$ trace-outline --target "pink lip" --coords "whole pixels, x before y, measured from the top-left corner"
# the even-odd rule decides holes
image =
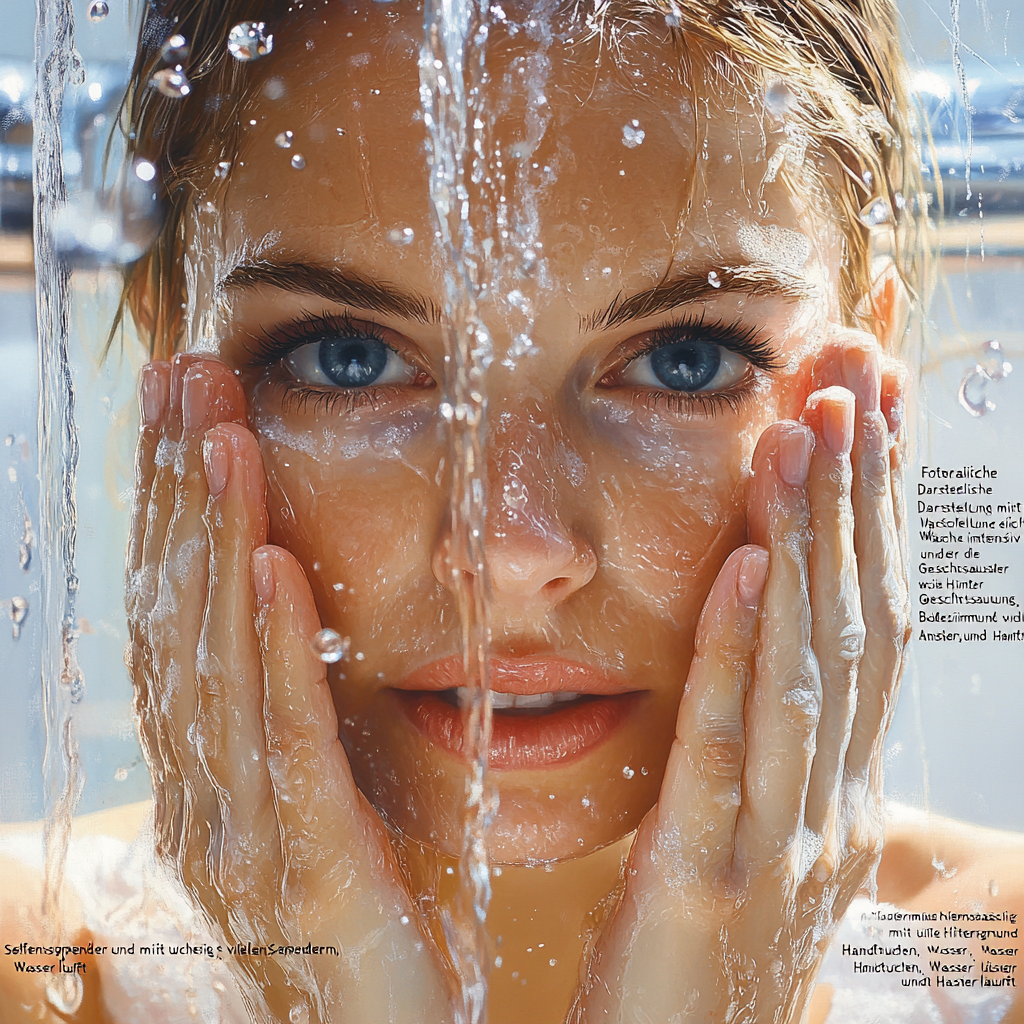
[[[574,692],[588,695],[585,700],[541,710],[502,710],[493,712],[489,767],[499,771],[526,770],[568,764],[593,751],[624,725],[644,695],[621,678],[579,663],[545,655],[520,658],[493,658],[490,663],[491,689],[496,692],[526,696],[548,692]],[[453,657],[439,660],[410,674],[393,692],[405,717],[428,741],[460,759],[464,758],[463,712],[441,697],[438,692],[466,684],[461,658]]]

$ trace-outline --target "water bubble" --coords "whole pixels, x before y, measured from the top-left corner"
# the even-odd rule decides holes
[[[17,640],[20,636],[21,628],[27,616],[29,608],[28,602],[22,597],[16,596],[11,598],[9,612],[12,623],[12,633],[13,639]]]
[[[978,361],[976,369],[986,376],[989,380],[999,381],[1008,376],[1012,371],[1012,364],[1006,359],[1000,342],[996,340],[988,340],[981,345],[981,356]]]
[[[301,154],[297,153],[291,157],[290,163],[293,168],[297,170],[301,170],[305,168],[306,164],[305,158]]]
[[[976,368],[967,372],[960,384],[958,392],[958,399],[962,407],[973,417],[978,418],[995,410],[995,405],[987,396],[987,388],[990,381],[987,375],[980,370]]]
[[[311,643],[311,647],[320,660],[328,664],[334,664],[347,657],[351,643],[350,638],[342,636],[332,629],[324,629],[316,634]]]
[[[722,283],[717,272],[712,270],[707,274],[707,281],[712,288],[719,289]]]
[[[92,0],[87,9],[87,20],[94,22],[99,22],[105,19],[109,13],[109,4],[104,0]]]
[[[282,149],[289,149],[292,145],[294,136],[291,130],[279,133],[275,138],[275,144]]]
[[[222,179],[226,178],[231,168],[231,161],[221,160],[217,164],[214,171],[215,177]]]
[[[634,770],[630,766],[625,766],[622,770],[622,774],[625,779],[629,780],[633,778],[635,774]]]
[[[173,68],[165,68],[154,73],[150,80],[150,85],[155,88],[162,94],[170,98],[183,98],[191,93],[191,85],[181,66],[177,65]]]
[[[258,59],[270,53],[273,48],[273,36],[265,32],[265,22],[243,22],[234,26],[229,32],[227,44],[228,52],[237,60],[246,62]]]
[[[645,132],[640,126],[640,122],[634,119],[630,123],[623,126],[622,131],[622,139],[623,143],[626,147],[631,149],[639,147],[643,142],[645,138]]]
[[[890,221],[892,216],[892,212],[888,202],[882,197],[873,197],[859,212],[858,217],[862,224],[870,229],[876,228]]]
[[[410,244],[415,239],[414,231],[411,227],[405,226],[392,228],[387,234],[388,241],[393,244],[403,246]]]
[[[187,57],[189,53],[189,45],[185,37],[181,34],[175,33],[166,40],[161,49],[161,56],[164,61],[170,63],[179,63]]]

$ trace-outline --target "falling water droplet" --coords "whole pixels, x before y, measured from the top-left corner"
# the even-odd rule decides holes
[[[708,273],[707,278],[708,282],[711,287],[716,289],[720,288],[722,283],[717,272],[712,270]]]
[[[988,884],[988,889],[990,896],[994,897],[998,895],[999,891],[999,887],[998,883],[995,879],[991,879]]]
[[[625,779],[629,780],[633,778],[635,774],[634,770],[630,766],[625,766],[622,770],[622,774]]]
[[[1012,364],[1006,359],[1000,342],[996,340],[988,340],[981,345],[981,355],[976,368],[990,380],[999,381],[1008,376],[1012,371]]]
[[[343,637],[335,631],[329,628],[321,630],[313,639],[311,645],[314,652],[322,661],[328,664],[333,664],[339,662],[348,655],[351,642],[349,637]]]
[[[217,178],[222,179],[226,178],[231,168],[231,161],[222,160],[217,163],[214,173]]]
[[[234,26],[229,32],[227,46],[229,53],[237,60],[246,62],[258,59],[270,53],[273,48],[273,36],[265,32],[265,22],[243,22]]]
[[[302,154],[296,153],[291,158],[290,163],[293,168],[297,170],[301,170],[305,168],[306,164],[306,160]]]
[[[387,238],[390,243],[403,246],[410,244],[415,239],[414,231],[411,227],[405,226],[392,228],[387,234]]]
[[[114,780],[118,782],[125,782],[128,776],[129,770],[128,766],[119,766],[114,773]]]
[[[275,137],[275,144],[282,149],[287,149],[291,148],[294,136],[292,131],[288,130],[280,133]]]
[[[16,596],[10,599],[10,616],[12,623],[12,633],[13,639],[17,640],[20,636],[21,628],[26,618],[29,608],[28,602],[21,596]]]
[[[109,13],[109,4],[104,0],[92,0],[87,9],[87,17],[89,21],[95,22],[99,22],[105,19]]]
[[[640,126],[640,122],[634,119],[630,123],[623,126],[622,131],[622,139],[623,143],[626,147],[631,149],[639,147],[643,142],[645,138],[645,132]]]
[[[987,387],[990,379],[976,367],[965,375],[959,387],[958,398],[961,405],[973,417],[978,418],[995,410],[995,405],[987,396]]]
[[[165,68],[154,73],[150,80],[150,85],[155,88],[162,94],[170,98],[183,98],[191,93],[191,85],[182,68],[179,64],[173,68]]]
[[[876,228],[891,221],[891,209],[888,202],[883,197],[873,197],[859,212],[858,217],[862,224],[870,229]]]
[[[189,46],[186,38],[182,35],[177,33],[172,35],[166,40],[161,49],[161,56],[164,61],[170,63],[178,63],[188,56],[189,50]]]

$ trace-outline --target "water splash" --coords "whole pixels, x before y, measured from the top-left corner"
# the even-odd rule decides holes
[[[45,822],[43,912],[47,939],[55,943],[67,940],[63,911],[64,873],[72,816],[81,792],[83,778],[71,714],[73,692],[66,680],[82,681],[76,655],[75,606],[79,584],[75,563],[77,532],[76,483],[80,446],[74,417],[75,395],[69,350],[70,269],[53,244],[54,229],[59,212],[67,200],[63,169],[61,122],[65,91],[76,79],[81,60],[74,48],[74,14],[71,0],[52,0],[38,7],[35,35],[36,95],[33,145],[35,193],[33,218],[39,359],[39,478],[40,482],[39,543],[43,556],[40,568],[41,691],[46,740],[43,763]],[[62,1014],[76,1011],[83,995],[79,977],[62,975],[46,988],[49,1001]]]
[[[468,0],[429,0],[425,8],[425,38],[420,61],[421,100],[428,137],[430,198],[445,259],[446,416],[453,474],[450,505],[451,535],[448,560],[449,583],[458,603],[467,698],[463,703],[468,776],[460,865],[462,882],[459,898],[447,932],[452,959],[462,983],[463,1012],[467,1024],[480,1024],[486,1013],[488,946],[485,921],[491,895],[486,836],[497,798],[487,774],[492,712],[488,674],[488,574],[484,546],[486,507],[486,465],[483,437],[486,410],[485,373],[493,358],[491,338],[477,310],[490,259],[477,246],[471,215],[470,193],[472,153],[484,151],[484,47],[488,38],[490,9],[486,4],[476,7]]]

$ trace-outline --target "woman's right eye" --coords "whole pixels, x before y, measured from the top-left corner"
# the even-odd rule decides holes
[[[284,360],[285,365],[298,380],[306,384],[355,389],[378,385],[414,384],[420,371],[393,348],[378,339],[354,332],[335,335],[302,345],[292,351]]]

